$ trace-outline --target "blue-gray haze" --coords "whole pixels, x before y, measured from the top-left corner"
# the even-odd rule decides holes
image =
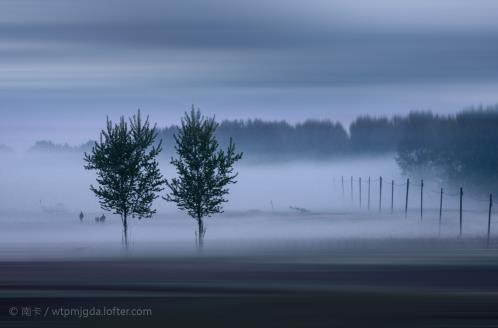
[[[0,143],[24,149],[40,138],[76,144],[95,137],[106,116],[117,117],[140,108],[161,126],[176,123],[183,112],[196,103],[206,114],[216,114],[218,118],[253,118],[300,120],[310,117],[337,120],[347,123],[360,114],[385,114],[404,113],[416,109],[431,109],[437,112],[452,112],[468,106],[498,103],[498,2],[491,0],[460,1],[456,0],[302,1],[168,0],[164,1],[98,0],[75,1],[59,0],[3,0],[0,7]]]

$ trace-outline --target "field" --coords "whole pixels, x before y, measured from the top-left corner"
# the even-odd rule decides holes
[[[178,216],[160,216],[148,221],[134,221],[131,227],[132,249],[126,253],[120,245],[120,221],[110,216],[104,224],[61,217],[27,217],[14,223],[3,223],[0,271],[2,313],[1,318],[6,325],[29,325],[66,326],[69,319],[74,324],[117,325],[125,318],[139,324],[182,326],[189,325],[253,327],[270,322],[275,326],[294,327],[322,326],[349,327],[354,326],[479,327],[497,325],[498,253],[493,249],[486,249],[480,224],[467,224],[464,239],[458,239],[457,219],[447,219],[438,238],[436,215],[428,216],[422,223],[415,214],[405,219],[403,215],[374,215],[363,212],[351,213],[238,212],[227,213],[209,221],[205,248],[202,254],[196,251],[194,241],[194,226],[189,218]],[[65,309],[120,308],[146,308],[152,311],[151,315],[138,317],[116,316],[80,318],[82,312],[75,312],[65,317],[51,312],[61,307]],[[27,317],[9,314],[8,310],[14,307],[20,310],[26,306],[42,308],[42,315]]]
[[[179,327],[193,325],[228,327],[250,327],[266,325],[289,327],[321,326],[326,327],[379,326],[402,327],[477,327],[498,325],[498,279],[498,225],[492,220],[490,248],[486,248],[487,216],[486,206],[467,201],[463,217],[463,237],[459,238],[459,217],[456,200],[447,200],[439,228],[438,199],[428,194],[425,205],[424,218],[420,220],[417,193],[411,196],[408,217],[404,216],[402,190],[395,193],[394,214],[390,214],[390,199],[384,196],[379,214],[377,188],[372,190],[371,209],[367,210],[365,193],[360,209],[357,194],[351,203],[348,189],[343,197],[337,174],[375,176],[379,174],[401,178],[392,159],[381,158],[352,160],[348,162],[308,163],[281,165],[247,165],[240,168],[240,182],[233,187],[225,213],[208,219],[204,250],[200,253],[195,246],[195,225],[193,220],[163,201],[157,201],[158,212],[152,219],[132,220],[129,227],[130,250],[123,250],[120,218],[107,212],[105,223],[96,223],[94,218],[103,214],[88,188],[94,177],[81,170],[81,158],[51,157],[40,158],[10,157],[0,163],[0,179],[4,182],[0,191],[0,318],[5,326],[29,326],[66,327],[69,321],[73,324],[109,325],[125,323]],[[111,314],[102,316],[89,313],[104,308],[151,310],[152,314],[136,316]],[[80,210],[85,213],[82,222],[78,217]],[[28,316],[27,308],[38,310]]]

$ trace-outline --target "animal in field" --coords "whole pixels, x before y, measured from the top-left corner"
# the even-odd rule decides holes
[[[98,223],[104,223],[106,219],[105,215],[103,213],[102,216],[98,217],[95,217],[95,222]]]

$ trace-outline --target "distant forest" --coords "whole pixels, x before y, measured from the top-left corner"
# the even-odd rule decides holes
[[[392,153],[403,170],[409,174],[430,171],[453,179],[470,178],[477,180],[498,182],[498,106],[483,108],[474,108],[452,115],[439,115],[428,112],[413,112],[405,116],[382,117],[362,116],[353,121],[347,131],[341,123],[328,120],[309,120],[296,124],[291,124],[285,121],[241,120],[221,122],[217,131],[217,136],[224,146],[232,136],[238,149],[245,153],[245,158],[250,161],[265,160],[322,159],[359,155],[379,155]],[[47,141],[39,141],[32,147],[32,151],[82,152],[91,149],[92,141],[78,147],[54,144]],[[170,157],[173,153],[173,135],[178,130],[177,125],[159,129],[159,138],[163,140],[164,156]]]
[[[37,142],[28,150],[31,152],[41,152],[64,153],[82,153],[90,151],[94,145],[95,141],[91,140],[81,145],[77,146],[72,146],[68,144],[58,144],[51,141],[43,140]]]

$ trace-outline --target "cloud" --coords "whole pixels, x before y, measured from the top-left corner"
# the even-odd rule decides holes
[[[476,101],[498,102],[498,97],[491,91],[498,83],[498,2],[491,0],[408,0],[404,1],[298,0],[251,1],[233,0],[85,0],[6,0],[0,2],[0,94],[2,101],[3,126],[11,127],[14,116],[21,127],[26,119],[53,121],[65,113],[67,122],[84,112],[93,117],[88,122],[100,122],[103,113],[131,112],[139,107],[170,117],[176,117],[192,103],[216,112],[219,117],[248,117],[257,116],[273,118],[336,117],[345,121],[360,112],[388,113],[424,108],[457,110]]]
[[[0,14],[0,88],[16,87],[41,88],[104,86],[170,85],[201,86],[278,86],[297,85],[301,86],[385,83],[406,83],[433,81],[465,81],[476,79],[496,79],[498,47],[498,9],[498,4],[490,1],[409,1],[401,2],[385,0],[370,2],[316,0],[305,4],[297,1],[249,2],[220,0],[210,1],[135,1],[127,0],[95,1],[72,1],[50,0],[42,2],[21,0],[2,2]]]

